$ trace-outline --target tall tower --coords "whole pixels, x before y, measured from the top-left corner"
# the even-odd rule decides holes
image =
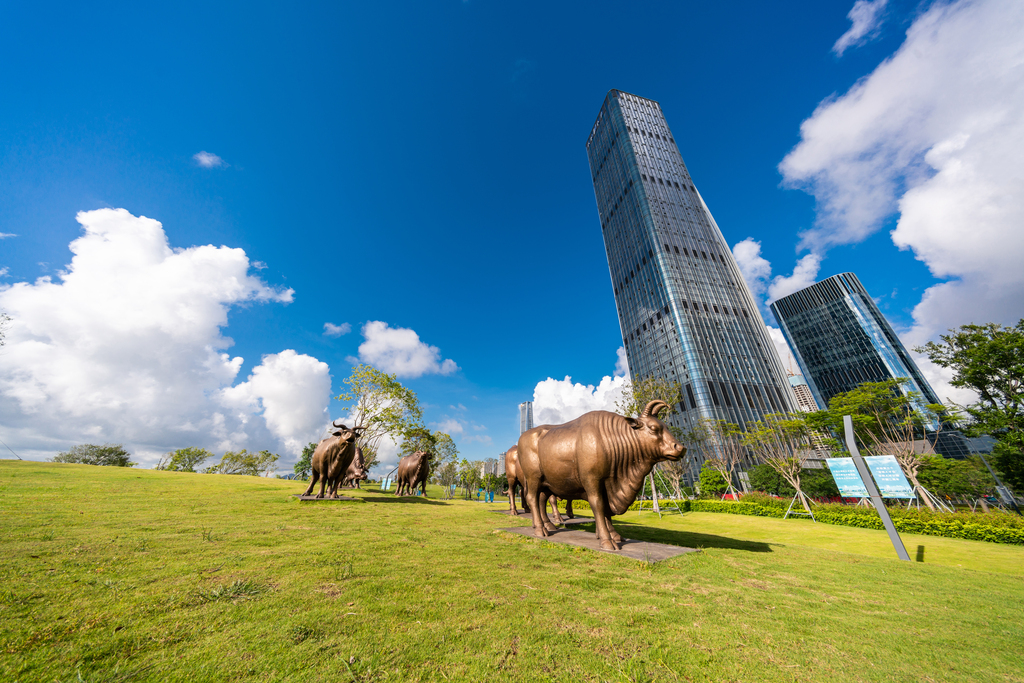
[[[527,401],[519,404],[520,424],[520,435],[534,427],[533,406],[532,401]]]
[[[854,273],[841,273],[773,302],[771,308],[819,406],[826,406],[834,395],[852,390],[864,382],[877,382],[895,378],[906,378],[906,388],[921,395],[920,405],[940,402],[893,330]]]
[[[786,375],[751,294],[723,236],[693,183],[658,103],[614,89],[608,93],[586,144],[622,335],[632,376],[639,378],[657,376],[682,383],[684,399],[668,422],[686,430],[701,418],[720,419],[743,425],[768,413],[798,410]]]

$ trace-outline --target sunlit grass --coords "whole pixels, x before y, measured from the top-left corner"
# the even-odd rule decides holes
[[[924,536],[925,563],[897,563],[882,531],[696,512],[676,518],[630,513],[618,519],[624,535],[704,547],[704,551],[653,565],[494,531],[522,523],[494,513],[503,503],[441,502],[435,488],[427,500],[356,491],[357,502],[301,503],[290,495],[302,491],[303,482],[6,461],[0,464],[0,681],[401,680],[806,680],[1024,680],[1021,578],[1004,573],[1024,565],[1024,548]],[[981,557],[982,547],[1011,554]],[[916,538],[906,541],[913,557]]]

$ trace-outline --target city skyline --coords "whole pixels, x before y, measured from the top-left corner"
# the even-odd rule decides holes
[[[4,105],[0,119],[0,310],[12,317],[0,356],[0,441],[22,457],[41,460],[78,443],[124,443],[144,467],[178,446],[274,451],[284,471],[331,418],[345,419],[343,381],[360,362],[394,374],[420,397],[426,426],[450,433],[464,458],[482,461],[516,442],[511,406],[532,399],[536,423],[561,423],[591,409],[613,409],[629,372],[584,145],[608,88],[644,94],[669,112],[674,137],[720,230],[751,294],[750,321],[762,316],[785,365],[789,354],[768,306],[772,301],[840,272],[856,272],[941,399],[971,400],[942,369],[923,362],[911,349],[962,323],[1013,323],[1023,317],[1024,200],[1015,181],[1024,139],[1024,78],[1016,67],[1024,7],[1006,0],[892,1],[868,19],[851,12],[854,0],[743,6],[592,2],[498,4],[454,1],[391,6],[313,3],[301,8],[191,3],[120,11],[69,4],[12,6],[0,28]],[[594,49],[613,15],[626,49]],[[398,449],[385,443],[381,467],[393,466]]]

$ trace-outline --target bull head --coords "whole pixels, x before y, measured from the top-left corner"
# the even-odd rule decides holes
[[[679,461],[687,450],[675,438],[665,425],[656,415],[671,406],[660,400],[652,400],[645,407],[638,418],[625,418],[640,439],[649,443],[657,455],[656,460],[666,460]]]

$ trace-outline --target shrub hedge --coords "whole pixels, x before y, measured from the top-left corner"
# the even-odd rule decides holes
[[[889,513],[898,531],[902,532],[1000,543],[1024,545],[1024,517],[1002,513],[934,512],[927,510],[889,508]],[[696,511],[779,518],[784,516],[790,502],[759,495],[750,495],[753,501],[689,500],[674,501],[662,500],[661,506],[677,503],[683,512]],[[856,507],[840,504],[819,504],[812,507],[816,521],[829,524],[881,530],[885,527],[874,508]],[[574,511],[591,513],[587,501],[573,501]],[[630,506],[629,511],[637,511],[640,505],[639,500]],[[564,510],[564,502],[559,507]]]

